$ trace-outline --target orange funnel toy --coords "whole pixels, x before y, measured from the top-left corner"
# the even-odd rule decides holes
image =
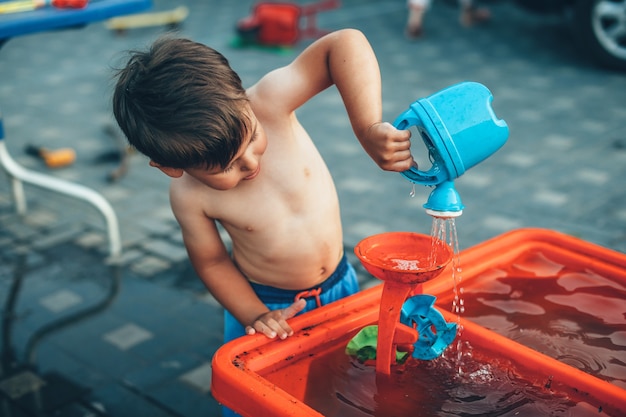
[[[389,375],[390,368],[396,352],[396,347],[407,339],[407,334],[415,333],[415,329],[400,322],[402,306],[411,293],[421,293],[421,284],[438,276],[452,260],[453,254],[452,249],[444,242],[428,235],[408,232],[390,232],[371,236],[361,241],[355,248],[355,253],[366,270],[375,277],[384,281],[379,313],[376,364],[376,372]]]

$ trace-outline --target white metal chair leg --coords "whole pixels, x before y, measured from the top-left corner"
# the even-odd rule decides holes
[[[21,215],[26,215],[27,205],[25,196],[22,182],[16,177],[11,177],[12,190],[17,212]]]
[[[8,152],[5,141],[0,138],[0,166],[11,178],[16,205],[18,213],[24,214],[26,210],[26,200],[24,196],[22,181],[36,186],[54,191],[79,199],[89,202],[98,209],[105,219],[109,240],[109,249],[111,257],[116,260],[121,254],[121,241],[118,220],[116,215],[111,205],[101,194],[87,187],[64,180],[40,173],[25,169],[14,161]]]

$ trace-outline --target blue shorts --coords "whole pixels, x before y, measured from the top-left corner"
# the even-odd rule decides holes
[[[322,306],[359,292],[358,282],[354,268],[350,264],[344,254],[336,269],[320,286],[302,290],[287,290],[263,285],[255,283],[251,283],[252,288],[263,303],[271,310],[286,308],[293,303],[298,295],[308,291],[315,291],[320,288],[319,299]],[[224,312],[224,343],[245,335],[245,329],[226,309]],[[307,302],[307,306],[299,314],[309,311],[317,307],[317,300],[315,296],[303,297]]]
[[[341,299],[356,293],[359,291],[358,281],[354,269],[347,260],[346,256],[344,255],[332,275],[327,278],[320,286],[302,290],[288,290],[280,289],[255,283],[251,283],[251,285],[257,295],[269,309],[273,310],[285,308],[292,304],[299,295],[310,291],[312,292],[320,289],[319,296],[320,305],[324,305]],[[226,310],[224,310],[224,343],[245,335],[245,328]],[[318,306],[317,298],[313,296],[311,297],[301,297],[307,301],[307,305],[299,314],[312,310]],[[223,413],[223,417],[239,417],[239,415],[226,407],[222,407]]]

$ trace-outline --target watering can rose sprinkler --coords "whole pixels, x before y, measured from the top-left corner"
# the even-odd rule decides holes
[[[428,97],[417,100],[394,122],[394,127],[405,130],[415,125],[427,148],[432,165],[428,171],[422,171],[415,167],[400,173],[412,183],[435,187],[424,206],[428,214],[434,217],[447,218],[460,216],[464,207],[454,185],[453,181],[472,167],[483,161],[503,146],[509,136],[509,130],[505,121],[496,117],[491,106],[492,94],[484,85],[474,82],[462,82],[440,91]]]

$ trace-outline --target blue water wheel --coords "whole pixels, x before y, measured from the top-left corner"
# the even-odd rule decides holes
[[[454,339],[456,335],[457,326],[456,323],[447,323],[440,312],[434,308],[436,297],[428,294],[421,294],[408,298],[402,306],[400,321],[405,325],[415,327],[419,336],[417,341],[414,345],[414,350],[412,356],[417,359],[426,360],[431,360],[439,357]]]

